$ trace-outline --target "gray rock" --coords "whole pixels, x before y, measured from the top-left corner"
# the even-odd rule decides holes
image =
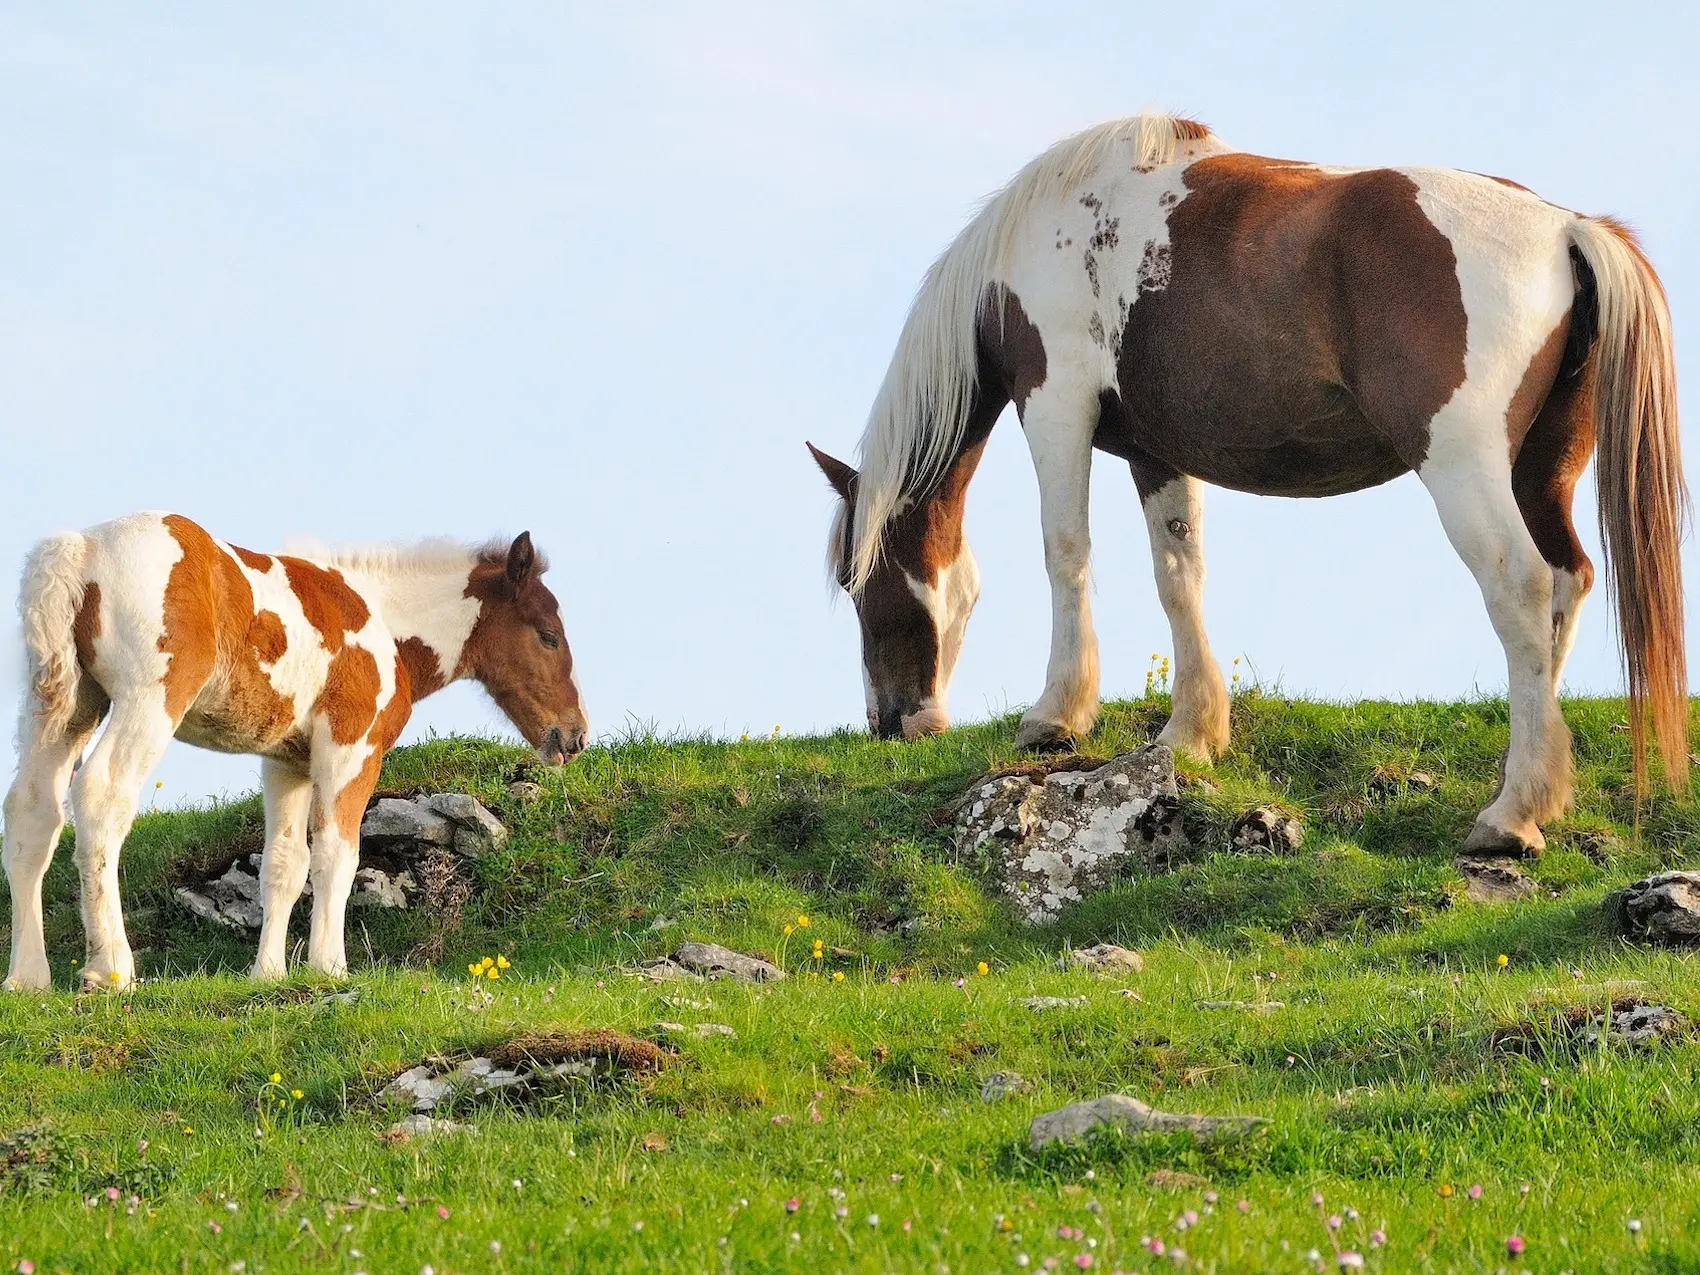
[[[1621,929],[1632,936],[1674,943],[1692,943],[1700,939],[1700,872],[1667,871],[1640,880],[1608,897],[1605,907]]]
[[[1229,830],[1230,845],[1242,851],[1259,851],[1280,854],[1294,852],[1302,846],[1304,837],[1302,824],[1295,818],[1273,807],[1257,807],[1245,812],[1235,819]]]
[[[690,1035],[700,1040],[712,1037],[736,1038],[736,1031],[727,1025],[712,1023],[697,1023],[688,1027],[684,1024],[663,1021],[659,1021],[651,1025],[651,1031],[657,1035],[685,1036]]]
[[[1017,1095],[1029,1092],[1033,1089],[1033,1084],[1019,1073],[1012,1070],[990,1072],[981,1082],[980,1096],[983,1103],[992,1104]]]
[[[489,810],[468,794],[455,792],[433,794],[425,800],[429,810],[450,820],[454,825],[453,843],[457,852],[465,857],[476,858],[503,847],[509,838],[508,830]]]
[[[475,1132],[470,1126],[446,1119],[441,1119],[423,1114],[414,1114],[390,1125],[388,1132],[391,1137],[422,1137],[440,1134],[465,1133]]]
[[[543,791],[542,786],[534,781],[514,781],[506,787],[509,796],[515,800],[525,803],[537,801],[542,797]]]
[[[361,825],[360,836],[362,842],[391,843],[415,843],[429,845],[449,845],[454,842],[456,823],[422,802],[393,798],[381,798],[368,810]]]
[[[419,1065],[401,1074],[379,1093],[380,1100],[389,1103],[410,1105],[414,1112],[430,1112],[456,1088],[452,1082],[438,1078],[430,1065]]]
[[[1603,1033],[1613,1042],[1637,1046],[1663,1043],[1676,1040],[1688,1032],[1688,1020],[1680,1012],[1665,1006],[1639,1004],[1612,1010],[1609,1021],[1604,1018],[1591,1020],[1583,1035],[1588,1044],[1598,1044]]]
[[[681,944],[674,954],[672,960],[685,969],[711,980],[730,978],[750,982],[776,981],[787,976],[784,971],[766,961],[739,953],[715,944],[688,941]]]
[[[1075,968],[1110,973],[1124,972],[1137,973],[1143,969],[1143,958],[1137,952],[1107,943],[1100,943],[1087,948],[1067,950],[1056,963],[1057,968],[1066,969]]]
[[[1149,745],[1089,771],[1061,771],[1041,776],[1005,775],[981,781],[959,802],[957,836],[963,851],[987,856],[1008,897],[1031,924],[1053,922],[1065,907],[1106,886],[1129,867],[1155,871],[1167,865],[1183,846],[1172,752],[1164,745]]]
[[[1244,1135],[1269,1123],[1265,1118],[1236,1116],[1220,1117],[1170,1113],[1157,1110],[1138,1100],[1124,1095],[1108,1095],[1093,1100],[1080,1102],[1036,1117],[1030,1126],[1030,1144],[1035,1151],[1055,1141],[1077,1141],[1093,1130],[1119,1130],[1125,1134],[1190,1132],[1198,1143]]]
[[[418,887],[411,874],[405,869],[392,875],[376,868],[364,867],[357,870],[351,900],[355,906],[406,909],[409,905],[409,897],[418,893]]]
[[[635,972],[635,976],[657,983],[681,981],[694,982],[704,981],[704,976],[687,968],[670,958],[663,958],[642,963]]]
[[[1037,1011],[1065,1008],[1081,1007],[1088,1004],[1088,998],[1084,996],[1067,997],[1049,996],[1036,996],[1017,999],[1015,1003],[1024,1007]]]
[[[1513,902],[1540,892],[1539,884],[1523,872],[1514,860],[1504,857],[1482,858],[1460,856],[1454,859],[1454,865],[1466,882],[1466,897],[1473,902],[1485,904]]]

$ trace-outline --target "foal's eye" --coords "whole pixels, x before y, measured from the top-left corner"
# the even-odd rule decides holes
[[[550,649],[555,649],[559,647],[561,640],[559,635],[547,630],[538,630],[538,636],[543,646]]]

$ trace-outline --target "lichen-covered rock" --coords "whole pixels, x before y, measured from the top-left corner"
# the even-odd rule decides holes
[[[1639,880],[1608,898],[1606,907],[1623,931],[1634,936],[1675,943],[1693,943],[1700,939],[1700,872],[1668,871]]]
[[[777,981],[786,977],[785,972],[767,961],[736,952],[716,944],[688,941],[680,944],[671,961],[684,969],[710,980],[731,978],[749,982]]]
[[[360,831],[361,842],[382,844],[402,842],[432,845],[450,845],[454,842],[455,823],[423,802],[396,798],[380,798],[365,814]]]
[[[1076,1141],[1095,1130],[1118,1130],[1125,1134],[1191,1132],[1195,1141],[1204,1142],[1246,1134],[1270,1122],[1264,1118],[1235,1116],[1221,1117],[1170,1113],[1157,1110],[1138,1100],[1124,1095],[1114,1094],[1086,1101],[1035,1117],[1030,1127],[1030,1144],[1035,1151],[1055,1141]]]
[[[469,858],[476,858],[503,847],[509,838],[508,830],[489,810],[468,794],[456,792],[432,794],[424,800],[429,810],[450,820],[454,826],[453,843],[457,853]]]
[[[1164,868],[1183,846],[1172,753],[1165,745],[1149,745],[1093,769],[993,776],[976,784],[958,806],[958,842],[965,851],[986,857],[1008,896],[1030,924],[1054,922],[1064,908],[1106,885],[1130,867],[1151,870]]]
[[[1101,943],[1082,949],[1068,949],[1056,963],[1056,967],[1064,969],[1082,969],[1104,973],[1137,973],[1143,969],[1143,959],[1139,953],[1113,944]]]
[[[263,856],[258,852],[232,862],[221,875],[193,887],[179,887],[173,892],[177,900],[202,918],[240,930],[258,930],[264,921],[259,877]],[[369,866],[358,869],[349,901],[356,907],[407,909],[420,891],[413,874],[406,868],[389,869]],[[303,887],[301,897],[310,900],[313,888],[309,880]]]
[[[1682,1013],[1666,1006],[1636,1003],[1612,1008],[1609,1019],[1598,1017],[1590,1020],[1582,1038],[1590,1045],[1597,1044],[1603,1033],[1613,1042],[1638,1046],[1664,1043],[1675,1040],[1686,1034],[1689,1022]]]
[[[1303,828],[1298,819],[1278,809],[1265,806],[1248,810],[1235,819],[1229,830],[1229,843],[1238,850],[1282,854],[1293,852],[1302,846],[1304,837]]]
[[[981,1082],[980,1096],[983,1103],[990,1104],[1015,1096],[1029,1092],[1033,1089],[1033,1084],[1019,1073],[1012,1070],[1001,1070],[989,1073]]]

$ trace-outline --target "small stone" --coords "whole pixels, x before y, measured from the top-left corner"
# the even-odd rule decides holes
[[[521,780],[508,784],[506,791],[511,798],[522,803],[530,803],[541,799],[543,792],[542,786],[536,782]]]
[[[1035,1117],[1030,1128],[1030,1144],[1035,1151],[1055,1141],[1077,1141],[1093,1130],[1119,1130],[1125,1134],[1191,1132],[1196,1142],[1208,1142],[1247,1134],[1269,1123],[1265,1118],[1236,1116],[1217,1117],[1162,1112],[1132,1097],[1114,1094],[1075,1104]]]
[[[656,983],[679,981],[704,982],[704,976],[679,964],[669,957],[642,963],[634,975]]]
[[[1432,791],[1438,788],[1438,782],[1433,775],[1423,771],[1412,771],[1406,781],[1408,787],[1414,790],[1425,792]]]
[[[1038,1011],[1066,1008],[1082,1007],[1088,1004],[1088,998],[1084,996],[1067,997],[1049,996],[1036,996],[1017,999],[1015,1003],[1027,1008]]]
[[[1303,844],[1304,835],[1302,825],[1298,819],[1276,808],[1265,806],[1251,809],[1236,818],[1229,829],[1229,841],[1234,848],[1245,851],[1285,854],[1298,850]]]
[[[1484,904],[1511,902],[1539,893],[1539,884],[1523,872],[1514,860],[1504,857],[1479,858],[1460,856],[1454,859],[1454,866],[1464,878],[1466,885],[1466,898],[1473,902]]]
[[[444,846],[453,844],[456,824],[423,803],[396,798],[381,798],[367,812],[361,826],[361,842],[371,841],[382,843],[410,842]]]
[[[1010,1097],[1029,1092],[1033,1089],[1034,1085],[1019,1073],[1012,1070],[1004,1070],[991,1072],[981,1081],[980,1094],[982,1102],[989,1104],[998,1102]]]
[[[785,972],[767,961],[739,953],[718,945],[691,941],[682,943],[673,955],[673,961],[682,967],[711,980],[730,978],[748,982],[776,981],[786,977]]]
[[[417,889],[410,873],[403,871],[392,875],[376,868],[364,867],[357,870],[350,902],[357,906],[377,907],[403,910],[407,908],[409,888]]]
[[[1636,937],[1671,943],[1688,944],[1700,940],[1700,872],[1667,871],[1639,880],[1608,897],[1605,907],[1621,931]]]
[[[1604,1020],[1597,1018],[1590,1022],[1583,1039],[1590,1044],[1598,1044],[1603,1028],[1614,1042],[1638,1046],[1666,1043],[1679,1039],[1687,1033],[1688,1021],[1683,1014],[1667,1006],[1636,1004],[1613,1009],[1608,1026]]]
[[[1139,953],[1108,943],[1100,943],[1084,949],[1068,949],[1055,965],[1062,969],[1077,968],[1109,973],[1123,972],[1136,973],[1143,969],[1143,958]]]

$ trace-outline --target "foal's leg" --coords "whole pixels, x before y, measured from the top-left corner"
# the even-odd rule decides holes
[[[282,978],[286,972],[288,920],[307,878],[309,862],[308,825],[313,790],[310,776],[293,766],[267,757],[261,765],[265,801],[267,833],[260,874],[261,880],[263,920],[253,977],[258,978]]]
[[[104,702],[97,711],[77,714],[64,733],[54,738],[43,738],[37,719],[27,704],[20,732],[20,760],[18,772],[4,802],[5,834],[3,857],[11,894],[12,939],[7,989],[36,990],[48,987],[51,981],[43,931],[42,883],[63,828],[63,806],[75,765],[104,710]]]
[[[1018,747],[1038,749],[1062,748],[1091,730],[1098,712],[1099,664],[1088,593],[1090,548],[1089,495],[1093,437],[1098,415],[1098,402],[1076,387],[1044,385],[1030,395],[1021,417],[1038,479],[1046,567],[1052,594],[1052,638],[1045,690],[1023,718],[1016,737]]]
[[[1174,653],[1174,676],[1171,715],[1157,741],[1208,760],[1227,746],[1229,739],[1229,700],[1220,669],[1211,653],[1204,624],[1202,607],[1205,570],[1201,533],[1203,484],[1194,478],[1178,474],[1155,461],[1141,457],[1129,460],[1147,523],[1159,597],[1171,628]]]
[[[139,789],[158,764],[172,739],[175,727],[164,708],[156,687],[151,693],[115,699],[109,724],[70,786],[76,837],[76,859],[81,879],[81,909],[87,944],[84,985],[123,990],[134,980],[134,962],[123,924],[118,876],[120,850],[134,820]]]
[[[1574,488],[1593,451],[1592,365],[1576,375],[1563,377],[1555,383],[1535,419],[1514,462],[1512,476],[1513,489],[1525,523],[1543,559],[1551,566],[1553,589],[1551,612],[1553,653],[1553,678],[1555,691],[1575,639],[1581,608],[1594,582],[1594,567],[1583,548],[1571,519]]]
[[[365,743],[316,749],[313,764],[313,817],[309,868],[313,889],[307,964],[313,969],[339,978],[346,974],[345,922],[347,906],[359,861],[359,826],[378,775],[378,767],[366,767],[369,746]]]
[[[1479,815],[1463,849],[1471,854],[1535,854],[1546,844],[1538,824],[1557,816],[1569,802],[1571,777],[1570,737],[1555,698],[1554,576],[1531,535],[1513,492],[1502,427],[1495,422],[1467,432],[1468,423],[1436,419],[1432,451],[1418,473],[1435,503],[1448,538],[1478,582],[1492,622],[1506,653],[1509,678],[1510,740],[1500,788],[1493,801]]]

